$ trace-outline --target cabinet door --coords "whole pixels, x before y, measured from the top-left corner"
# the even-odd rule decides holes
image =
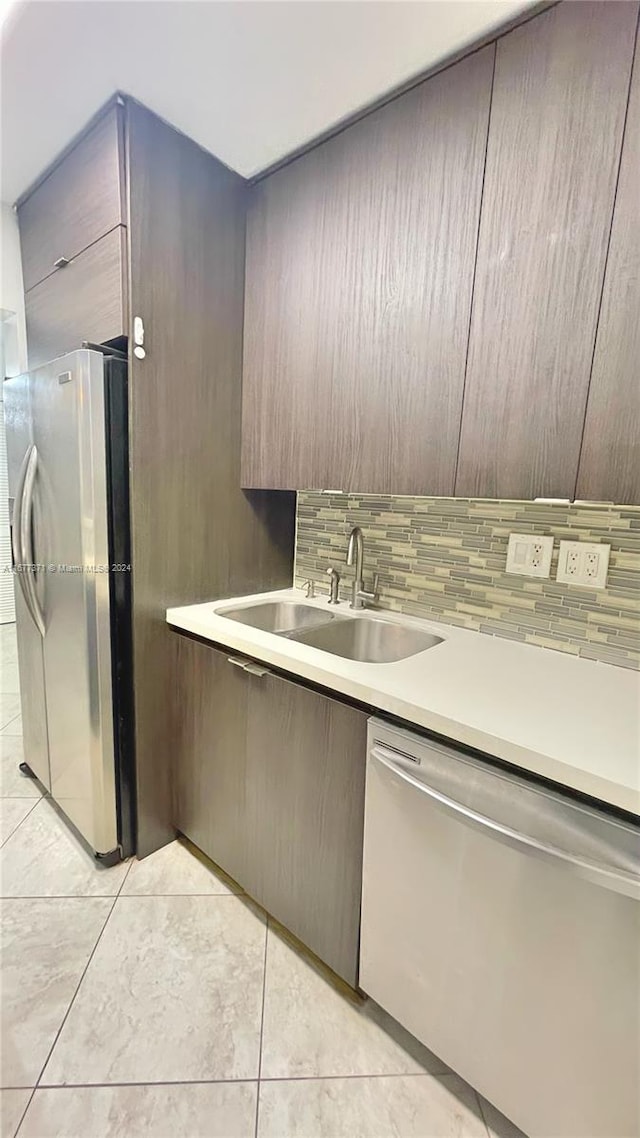
[[[449,494],[453,492],[494,53],[491,45],[428,80],[255,186],[248,227],[243,398],[243,486],[280,488],[318,487],[405,494]]]
[[[177,828],[244,887],[248,887],[250,872],[248,835],[253,824],[248,812],[248,786],[246,752],[247,698],[249,691],[248,676],[228,662],[229,653],[219,651],[199,642],[181,636],[173,638],[177,641],[177,659],[176,674],[179,678],[179,698],[174,702],[179,720],[174,738],[174,818]]]
[[[70,259],[125,220],[121,189],[123,164],[121,135],[120,106],[113,106],[62,159],[28,197],[20,205],[18,210],[24,285],[27,291],[55,270],[55,261],[61,257]]]
[[[25,297],[27,340],[29,367],[33,368],[80,346],[83,340],[102,343],[127,333],[124,275],[124,249],[126,229],[119,226],[28,292]]]
[[[366,755],[367,714],[268,673],[261,678],[246,676],[249,692],[247,743],[247,771],[252,823],[246,837],[251,846],[251,867],[246,889],[276,918],[353,987],[357,983]]]
[[[234,654],[176,635],[178,696],[174,701],[178,721],[173,736],[174,824],[256,900],[352,986],[357,980],[366,754],[366,714],[265,671],[262,675],[251,674],[229,663]]]
[[[457,495],[514,498],[573,497],[628,92],[638,4],[612,1],[605,3],[561,3],[498,40],[456,490]]]
[[[640,48],[637,48],[624,140],[622,158],[587,409],[576,496],[583,499],[640,504],[640,110]]]

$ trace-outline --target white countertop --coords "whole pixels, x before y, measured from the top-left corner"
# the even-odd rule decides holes
[[[217,610],[231,605],[271,599],[290,599],[326,609],[326,596],[308,601],[301,590],[291,589],[230,599],[166,610],[168,624],[388,713],[631,812],[640,815],[640,674],[631,670],[580,659],[561,653],[435,622],[369,610],[355,614],[344,601],[333,613],[359,618],[373,615],[431,631],[444,638],[443,643],[401,661],[382,664],[363,663],[345,659],[218,615]]]

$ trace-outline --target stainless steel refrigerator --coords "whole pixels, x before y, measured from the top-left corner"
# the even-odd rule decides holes
[[[84,841],[101,861],[113,861],[135,850],[133,723],[133,700],[131,684],[131,590],[127,426],[127,363],[117,354],[83,348],[24,375],[4,381],[11,531],[26,772],[35,775]]]

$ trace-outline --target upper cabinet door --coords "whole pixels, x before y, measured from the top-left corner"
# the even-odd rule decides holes
[[[577,1],[559,4],[498,41],[456,491],[458,495],[515,498],[543,496],[573,497],[630,78],[638,5],[624,2],[586,3]]]
[[[71,259],[124,220],[124,208],[122,198],[123,172],[121,106],[113,106],[62,159],[18,208],[24,284],[25,292],[56,270],[56,263],[60,258]]]
[[[126,292],[126,227],[117,227],[70,262],[68,266],[56,272],[26,294],[25,307],[29,367],[32,369],[80,346],[83,340],[102,344],[127,333]]]
[[[379,492],[446,495],[453,491],[494,55],[493,44],[421,84],[265,180],[254,189],[248,231],[245,331],[242,482],[244,486],[283,488],[319,487]]]
[[[640,504],[640,48],[637,48],[623,147],[622,159],[598,330],[576,494],[577,498]]]

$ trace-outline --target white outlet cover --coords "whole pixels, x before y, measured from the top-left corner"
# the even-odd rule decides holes
[[[512,533],[509,538],[506,567],[506,573],[536,577],[549,578],[553,546],[553,537],[530,534],[524,534]]]
[[[594,589],[604,589],[606,585],[611,545],[606,543],[596,543],[561,541],[556,578],[558,582]]]

